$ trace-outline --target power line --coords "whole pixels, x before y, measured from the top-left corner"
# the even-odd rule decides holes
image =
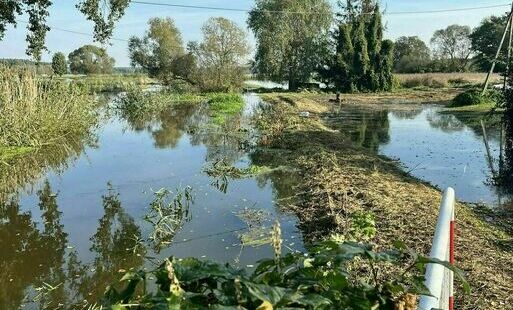
[[[506,4],[502,4],[485,6],[473,7],[434,10],[416,11],[400,11],[384,12],[385,15],[397,15],[420,14],[430,14],[448,12],[452,12],[467,11],[491,8],[510,7],[510,3]],[[180,8],[225,11],[240,12],[247,13],[252,10],[244,9],[221,7],[204,6],[186,5],[163,3],[144,1],[131,1],[132,3],[144,5],[160,6],[175,7]],[[83,32],[60,28],[51,26],[51,30],[53,30],[86,36],[94,38],[94,34]],[[308,12],[281,11],[265,11],[271,13],[300,14],[304,14]],[[126,39],[113,37],[109,40],[124,42],[130,42]],[[29,24],[28,21],[19,21],[19,23],[25,24]]]
[[[174,7],[179,8],[194,9],[211,10],[222,11],[239,12],[248,13],[252,10],[248,9],[243,9],[223,7],[206,6],[188,5],[175,4],[167,3],[144,1],[137,1],[133,0],[131,3],[143,5],[159,6]],[[443,9],[432,10],[416,11],[399,11],[385,12],[382,14],[389,15],[397,15],[420,14],[428,14],[450,12],[468,11],[492,8],[508,7],[511,5],[508,3],[504,4],[492,5],[485,6],[467,7],[463,8]],[[264,12],[273,13],[296,14],[313,14],[309,12],[287,11],[267,10]]]
[[[75,34],[82,35],[95,38],[93,37],[95,36],[91,33],[89,33],[77,31],[50,26],[50,31],[53,30]],[[129,42],[129,40],[127,39],[118,38],[112,37],[114,38],[110,38],[110,40],[125,42]],[[19,23],[24,24],[29,24],[29,22],[25,21],[19,21]]]

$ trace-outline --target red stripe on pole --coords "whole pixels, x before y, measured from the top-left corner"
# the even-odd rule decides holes
[[[450,223],[450,259],[449,263],[454,265],[455,261],[454,251],[455,247],[454,243],[455,235],[455,223],[454,218]]]
[[[454,212],[453,210],[453,215],[450,224],[450,233],[449,252],[450,250],[449,257],[449,261],[451,265],[455,265],[455,225]],[[450,291],[451,293],[449,297],[449,310],[453,310],[454,308],[454,294],[453,283],[450,283]],[[451,281],[453,281],[453,277],[451,275]]]

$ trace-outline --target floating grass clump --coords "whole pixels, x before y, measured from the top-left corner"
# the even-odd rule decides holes
[[[244,101],[241,95],[236,93],[214,93],[208,95],[208,102],[211,110],[214,123],[218,125],[222,125],[231,117],[241,113],[244,107]]]
[[[77,136],[83,137],[97,120],[97,115],[94,108],[96,104],[95,100],[83,90],[71,84],[61,81],[39,79],[34,71],[27,69],[0,67],[0,146],[6,150],[13,151],[12,147],[24,147],[23,151],[27,151],[27,147],[37,148],[45,146],[61,144],[63,140],[70,139],[78,140]]]

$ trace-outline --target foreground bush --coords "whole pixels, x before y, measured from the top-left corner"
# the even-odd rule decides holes
[[[369,246],[348,242],[344,243],[326,242],[316,247],[308,254],[288,254],[281,258],[281,239],[277,240],[272,237],[276,255],[275,259],[262,260],[252,274],[232,267],[228,264],[224,265],[192,258],[182,259],[171,258],[155,270],[151,272],[140,271],[127,273],[118,283],[108,288],[103,303],[116,309],[201,309],[211,307],[218,309],[269,309],[278,308],[311,309],[393,309],[397,306],[408,304],[414,306],[416,302],[415,295],[430,293],[423,284],[423,273],[427,263],[434,262],[449,266],[446,262],[433,261],[417,255],[399,243],[393,251],[376,252]],[[382,266],[395,266],[403,270],[395,276],[385,279],[381,276]],[[451,267],[457,276],[462,279],[460,271]],[[154,291],[147,291],[147,287],[157,287]],[[147,280],[154,280],[155,284],[149,284]],[[355,268],[355,263],[363,268]]]
[[[0,67],[0,146],[15,147],[38,147],[61,144],[62,139],[74,139],[89,132],[91,127],[96,122],[96,115],[94,111],[95,101],[84,90],[63,81],[48,80],[38,79],[34,71],[25,69]]]
[[[500,102],[502,96],[500,92],[494,89],[489,89],[482,95],[482,90],[478,89],[471,89],[456,96],[453,100],[451,104],[452,107],[457,107],[475,105],[480,105],[487,104],[494,105]]]

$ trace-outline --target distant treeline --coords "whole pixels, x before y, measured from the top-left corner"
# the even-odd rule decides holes
[[[460,25],[451,25],[446,28],[435,31],[428,45],[417,36],[402,36],[395,41],[394,48],[394,71],[400,73],[448,72],[483,71],[489,70],[496,53],[507,22],[508,14],[501,16],[491,16],[483,19],[480,25],[473,29],[468,26]],[[506,67],[507,44],[504,44],[495,69],[500,73],[505,71]]]
[[[38,74],[53,74],[52,64],[48,62],[40,62],[38,63],[34,61],[27,59],[2,58],[1,58],[0,59],[0,65],[4,65],[10,67],[19,66],[24,67],[35,68]],[[113,73],[118,74],[129,74],[140,73],[143,71],[139,68],[129,67],[113,67]]]
[[[34,61],[26,59],[18,59],[0,58],[0,65],[4,65],[9,67],[18,66],[26,67],[30,68],[34,68],[38,74],[52,74],[53,72],[51,65],[51,63],[41,62],[38,63]]]

